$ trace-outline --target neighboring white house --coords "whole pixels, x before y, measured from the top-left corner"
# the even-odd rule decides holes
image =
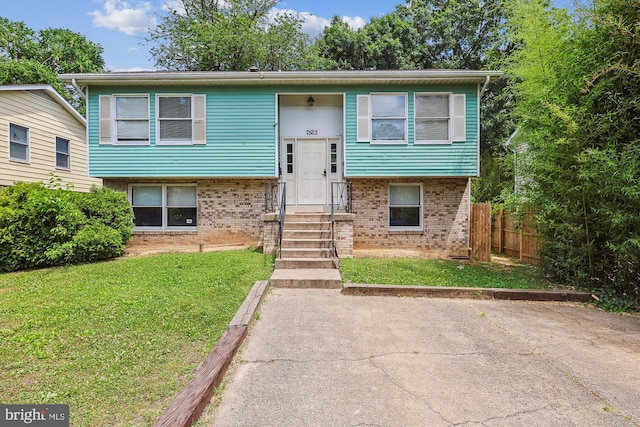
[[[86,120],[57,92],[50,85],[0,85],[0,187],[9,186],[17,182],[49,182],[52,173],[61,179],[62,186],[71,185],[75,191],[88,191],[92,185],[102,186],[102,179],[89,177],[87,165]]]

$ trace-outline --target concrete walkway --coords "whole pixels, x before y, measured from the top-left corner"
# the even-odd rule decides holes
[[[546,426],[640,426],[640,317],[612,314],[574,303],[561,303],[460,299],[344,296],[339,290],[307,289],[271,289],[232,370],[227,375],[228,383],[212,421],[213,426]]]

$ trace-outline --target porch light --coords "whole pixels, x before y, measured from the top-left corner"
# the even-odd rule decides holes
[[[315,101],[313,97],[311,96],[309,96],[309,99],[308,97],[307,102],[310,107],[313,106],[314,106]]]

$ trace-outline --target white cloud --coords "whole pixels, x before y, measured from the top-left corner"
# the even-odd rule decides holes
[[[93,18],[93,23],[95,26],[118,30],[130,36],[145,32],[150,28],[154,28],[157,23],[156,19],[153,15],[153,6],[148,2],[136,2],[133,8],[126,0],[106,0],[102,9],[89,13]]]
[[[302,27],[302,31],[312,37],[317,36],[323,32],[325,27],[329,27],[331,20],[326,18],[320,17],[307,12],[300,12],[290,9],[281,9],[275,8],[270,11],[269,19],[270,23],[274,20],[275,16],[282,14],[296,14],[304,20]],[[351,29],[356,30],[362,28],[367,22],[366,20],[358,16],[354,17],[343,16],[341,19],[348,24]]]
[[[344,16],[343,15],[342,20],[348,24],[351,29],[356,30],[364,27],[367,22],[368,21],[363,18],[358,16],[354,17],[350,17]]]

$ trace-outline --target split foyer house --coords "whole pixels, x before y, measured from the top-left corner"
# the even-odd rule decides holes
[[[128,193],[135,215],[135,233],[137,239],[190,239],[203,242],[262,244],[266,252],[275,252],[281,211],[334,213],[336,246],[342,255],[350,256],[354,248],[417,249],[440,256],[469,254],[470,179],[479,175],[479,103],[486,85],[500,76],[501,72],[456,70],[422,70],[418,71],[162,72],[136,72],[62,75],[63,80],[85,89],[87,100],[89,175],[104,180],[105,185]]]
[[[64,98],[49,85],[0,85],[0,187],[10,186],[17,182],[49,182],[52,173],[61,179],[62,186],[71,185],[75,191],[89,191],[92,185],[102,185],[102,180],[97,177],[89,177],[87,167],[86,120]]]

